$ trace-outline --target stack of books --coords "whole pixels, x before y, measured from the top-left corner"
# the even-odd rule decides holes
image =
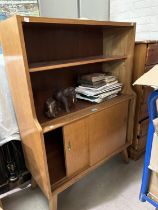
[[[78,81],[79,82],[79,86],[75,88],[76,92],[76,96],[79,100],[80,99],[86,100],[92,102],[99,103],[103,101],[117,96],[118,94],[122,89],[122,84],[121,82],[120,84],[115,76],[106,75],[105,73],[91,73],[93,74],[89,74],[81,76]]]

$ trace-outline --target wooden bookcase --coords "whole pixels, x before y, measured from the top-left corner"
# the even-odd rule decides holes
[[[133,132],[133,123],[135,99],[135,95],[131,87],[131,82],[134,46],[135,34],[135,23],[129,23],[107,22],[99,21],[60,19],[56,19],[15,16],[1,23],[1,40],[6,63],[8,76],[12,93],[17,118],[28,168],[36,182],[48,198],[51,210],[57,209],[57,195],[85,175],[103,163],[108,159],[114,155],[122,152],[127,162],[127,147],[132,144]],[[43,113],[43,107],[46,99],[59,89],[77,85],[77,77],[84,73],[99,72],[102,71],[109,71],[118,76],[119,80],[124,84],[123,92],[117,97],[99,104],[94,104],[87,102],[78,100],[74,109],[68,114],[64,111],[56,118],[52,120],[48,120]]]

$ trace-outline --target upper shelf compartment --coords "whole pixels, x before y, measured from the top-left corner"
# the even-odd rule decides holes
[[[121,43],[127,41],[126,37],[131,27],[126,27],[121,29],[118,27],[114,28],[114,32],[109,29],[104,29],[101,27],[95,26],[87,27],[84,25],[58,24],[49,24],[29,22],[22,25],[27,58],[30,72],[35,72],[76,66],[113,61],[118,60],[126,59],[127,49],[122,48]],[[115,48],[116,47],[120,49],[118,52]]]
[[[31,72],[35,72],[49,70],[57,69],[62,68],[77,66],[88,64],[99,63],[103,62],[107,62],[121,60],[126,59],[126,56],[113,56],[109,57],[103,56],[91,56],[93,57],[88,57],[79,59],[63,60],[51,62],[44,62],[34,63],[30,65],[29,71]]]

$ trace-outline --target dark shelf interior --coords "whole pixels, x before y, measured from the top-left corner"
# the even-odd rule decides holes
[[[47,158],[48,167],[50,179],[51,185],[52,185],[66,177],[65,156],[64,158],[64,145],[63,141],[62,128],[57,128],[59,129],[56,129],[44,134],[45,145]]]
[[[112,72],[116,71],[118,69],[119,74],[121,67],[120,63],[126,62],[125,50],[117,52],[121,55],[116,57],[116,52],[111,51],[107,52],[104,51],[109,44],[103,40],[105,35],[109,37],[109,43],[114,33],[106,35],[106,31],[101,27],[70,26],[66,25],[38,24],[23,24],[23,28],[26,51],[30,72],[31,82],[35,107],[37,117],[40,124],[46,123],[50,120],[44,115],[44,104],[49,97],[55,97],[57,92],[68,87],[77,87],[77,78],[81,75],[96,72],[101,72],[106,69],[104,65],[107,65],[107,69]],[[64,119],[67,121],[70,116],[74,113],[94,105],[92,103],[84,101],[78,101],[75,107],[72,108],[70,114],[66,113],[64,109],[61,110],[55,120],[57,120],[58,128],[60,123],[57,119]],[[126,36],[127,29],[122,29],[121,32],[117,29],[118,33],[118,39],[121,40]],[[103,63],[107,61],[106,58],[111,58],[110,62]],[[56,67],[58,69],[53,71]],[[82,65],[79,64],[81,61]],[[102,61],[98,59],[103,59]]]
[[[45,24],[47,25],[30,25],[24,24],[23,27],[27,58],[28,59],[29,67],[37,63],[50,62],[60,62],[63,60],[81,59],[83,58],[103,55],[103,30],[100,28],[90,28],[78,26],[78,27],[59,25]],[[93,50],[91,49],[93,45]]]
[[[75,87],[79,84],[77,84],[77,79],[80,75],[88,73],[97,72],[101,72],[102,68],[102,66],[99,62],[99,64],[83,65],[85,66],[79,67],[77,66],[72,68],[60,69],[57,71],[44,71],[36,72],[30,75],[31,76],[31,80],[34,99],[35,106],[37,117],[40,123],[42,123],[48,120],[45,116],[44,111],[44,105],[46,100],[51,96],[55,97],[56,93],[61,90],[68,87]],[[72,112],[73,112],[91,105],[91,103],[87,102],[82,102],[82,101],[78,103],[76,107],[72,108]],[[58,116],[56,117],[60,117],[66,114],[64,110],[61,110]]]

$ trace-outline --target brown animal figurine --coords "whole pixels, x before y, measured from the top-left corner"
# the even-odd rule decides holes
[[[71,87],[64,89],[64,91],[63,92],[68,101],[68,105],[70,109],[74,104],[75,106],[76,100],[76,95],[75,88]]]
[[[58,92],[56,96],[57,101],[60,103],[61,107],[64,107],[66,112],[68,112],[69,114],[70,111],[68,103],[68,101],[62,90]]]
[[[61,105],[62,106],[66,109],[64,110],[69,113],[70,112],[70,108],[76,103],[76,97],[75,88],[71,87],[67,88],[58,92],[56,96],[56,98]]]
[[[52,119],[50,118],[55,118],[57,115],[59,110],[58,107],[56,100],[51,97],[50,98],[49,97],[45,103],[45,113],[46,117]]]

